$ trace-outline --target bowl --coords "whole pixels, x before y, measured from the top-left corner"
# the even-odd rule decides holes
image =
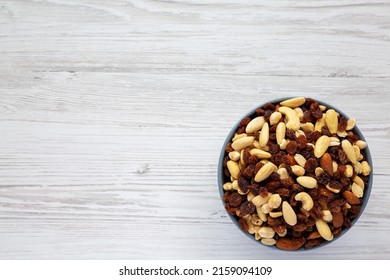
[[[224,142],[220,155],[218,167],[218,187],[222,203],[226,211],[232,222],[236,225],[238,229],[255,242],[264,246],[282,251],[284,251],[275,246],[264,245],[260,240],[256,240],[255,235],[242,230],[238,221],[238,217],[231,214],[226,210],[226,204],[224,201],[224,197],[225,191],[223,186],[226,182],[230,182],[230,180],[224,173],[224,160],[228,153],[224,150],[236,133],[242,120],[247,117],[253,118],[257,116],[256,109],[265,107],[263,106],[268,103],[277,104],[288,99],[294,98],[296,97],[289,97],[287,98],[283,98],[275,99],[260,105],[250,111],[241,118],[231,129]],[[366,160],[371,168],[371,171],[366,182],[364,190],[364,195],[361,199],[361,205],[360,212],[351,221],[350,227],[343,227],[340,234],[336,237],[336,236],[330,241],[325,241],[316,246],[307,249],[302,247],[298,248],[297,251],[306,251],[325,246],[334,242],[346,234],[355,224],[363,213],[369,199],[373,181],[373,167],[372,160],[368,145],[362,151]],[[349,120],[349,117],[336,107],[325,102],[315,99],[319,104],[327,107],[327,109],[333,109],[343,117]],[[362,133],[356,124],[351,131],[358,136],[360,140],[366,141]]]

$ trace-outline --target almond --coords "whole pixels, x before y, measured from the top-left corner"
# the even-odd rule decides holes
[[[344,217],[341,211],[339,212],[332,212],[333,218],[332,222],[334,227],[337,228],[342,227],[342,226],[344,222]]]
[[[296,239],[285,238],[281,238],[277,240],[276,245],[279,249],[286,250],[296,250],[302,247],[304,243],[304,242],[301,241]]]
[[[353,205],[360,204],[360,200],[359,199],[355,194],[350,191],[344,191],[343,194],[344,198],[346,199],[349,204]]]
[[[315,157],[319,158],[325,153],[328,148],[330,144],[330,139],[328,136],[324,135],[323,135],[317,139],[314,150],[314,153]]]
[[[339,115],[335,110],[331,109],[330,109],[326,111],[325,117],[325,121],[326,125],[328,128],[330,133],[333,134],[337,132],[338,126],[338,115]]]
[[[276,139],[278,144],[281,145],[283,140],[285,140],[285,136],[286,126],[284,122],[280,122],[277,126],[276,131]]]
[[[343,140],[341,144],[342,144],[342,148],[345,153],[350,161],[354,164],[358,162],[357,161],[355,151],[351,143],[347,140]]]
[[[232,148],[237,151],[241,150],[242,149],[251,145],[254,141],[254,137],[252,136],[248,137],[244,137],[237,140],[232,143]]]
[[[306,101],[304,97],[297,97],[289,99],[288,99],[280,103],[281,106],[286,106],[292,108],[298,107],[299,106],[305,103],[305,101]]]
[[[256,182],[260,182],[263,181],[269,177],[272,173],[273,172],[277,170],[277,167],[271,162],[267,162],[257,173],[255,176],[255,180]]]
[[[296,179],[299,184],[304,187],[312,189],[316,187],[317,187],[317,180],[314,178],[307,176],[301,176]]]
[[[282,209],[283,217],[286,223],[290,225],[290,226],[294,226],[297,222],[297,217],[293,209],[290,204],[286,201],[285,200],[282,204]]]
[[[257,117],[250,121],[246,127],[245,131],[247,132],[245,133],[252,133],[261,129],[265,122],[265,118],[262,116],[258,117]]]
[[[314,239],[320,238],[321,236],[318,231],[314,231],[310,233],[307,239],[309,240]]]
[[[260,159],[267,159],[271,158],[272,155],[269,153],[260,149],[257,149],[255,148],[251,150],[250,153],[253,156],[255,156]]]
[[[323,238],[328,241],[330,241],[333,239],[333,235],[328,225],[325,221],[321,219],[317,219],[316,222],[316,227],[318,231]]]
[[[267,144],[269,140],[269,127],[268,123],[265,123],[262,128],[260,132],[259,141],[261,147],[265,147]]]
[[[329,153],[325,153],[321,158],[320,160],[320,164],[323,169],[329,176],[333,176],[333,169],[332,158]]]

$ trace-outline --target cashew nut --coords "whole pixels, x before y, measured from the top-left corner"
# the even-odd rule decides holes
[[[302,203],[302,208],[307,211],[310,211],[313,207],[313,200],[309,194],[305,192],[301,192],[295,195],[295,200],[297,201],[301,201]]]
[[[298,131],[296,130],[300,129],[300,120],[298,115],[297,112],[290,108],[285,106],[281,106],[283,107],[279,107],[278,111],[282,114],[285,115],[287,120],[286,127],[295,131]]]

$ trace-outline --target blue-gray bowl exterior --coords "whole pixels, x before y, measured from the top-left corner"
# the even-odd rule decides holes
[[[223,201],[224,190],[223,187],[224,182],[223,165],[224,158],[227,154],[225,150],[226,145],[230,142],[237,130],[242,119],[246,117],[256,117],[256,109],[262,107],[268,103],[279,103],[285,100],[289,99],[294,97],[288,97],[286,98],[281,98],[269,101],[255,108],[241,118],[235,125],[229,133],[222,147],[219,160],[218,169],[218,186],[223,206],[225,209],[225,204]],[[367,186],[364,194],[360,212],[357,217],[355,217],[351,223],[351,227],[343,229],[340,235],[329,242],[325,241],[321,243],[321,244],[310,249],[306,249],[302,248],[295,251],[305,251],[314,249],[322,247],[335,241],[341,238],[358,220],[364,211],[369,199],[373,182],[373,167],[371,155],[369,148],[367,143],[367,146],[364,150],[366,160],[369,164],[371,168],[371,171],[368,177]],[[243,233],[258,244],[266,247],[275,249],[279,251],[286,252],[286,251],[278,249],[276,246],[270,246],[264,245],[259,241],[255,239],[254,235],[248,233],[243,231],[239,226],[237,218],[226,211],[228,215],[233,222],[239,229]],[[324,105],[329,109],[333,109],[337,111],[340,115],[348,119],[350,118],[340,110],[335,107],[328,104],[317,99],[315,99],[320,105]],[[366,141],[363,135],[356,124],[353,130],[352,130],[361,140]]]

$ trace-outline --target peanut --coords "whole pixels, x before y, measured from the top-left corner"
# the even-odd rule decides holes
[[[228,182],[224,184],[223,187],[224,190],[227,191],[233,190],[232,183],[230,182]]]
[[[354,182],[351,187],[352,193],[358,197],[359,198],[363,197],[363,188]]]
[[[347,125],[346,130],[351,130],[355,127],[356,121],[356,120],[352,118],[347,121]]]
[[[267,204],[269,203],[266,203],[262,205],[261,210],[264,214],[269,214],[273,209]]]
[[[297,165],[293,165],[292,167],[291,165],[292,172],[297,176],[303,176],[305,173],[305,169],[301,166]]]
[[[272,246],[276,244],[276,240],[272,238],[262,238],[261,241],[261,243],[268,246]]]
[[[355,145],[361,150],[365,149],[367,145],[365,141],[361,140],[357,140],[359,141],[356,141]]]
[[[282,216],[282,212],[278,211],[280,212],[271,212],[269,213],[270,217],[274,218],[281,217]]]
[[[280,176],[280,179],[288,179],[290,177],[287,171],[287,169],[282,167],[283,168],[279,168],[277,171],[277,172]]]
[[[269,199],[271,195],[272,194],[268,193],[267,196],[264,197],[260,195],[255,196],[252,200],[251,202],[256,206],[259,207],[268,202]]]
[[[279,207],[282,202],[282,200],[279,194],[272,194],[268,201],[268,203],[269,207],[275,209]]]
[[[363,180],[358,176],[355,176],[353,179],[353,181],[357,184],[364,190],[365,185]]]
[[[328,210],[322,210],[323,214],[323,215],[322,219],[326,222],[331,222],[333,219],[332,213]]]
[[[368,176],[371,172],[371,168],[367,161],[363,161],[362,163],[361,161],[362,167],[362,173],[364,176]]]
[[[344,173],[345,176],[349,178],[353,176],[353,171],[354,171],[352,166],[350,165],[346,165],[346,171]]]
[[[286,139],[283,139],[281,145],[280,143],[280,148],[281,150],[285,150],[288,143]]]
[[[275,234],[275,231],[270,227],[261,227],[259,231],[257,232],[259,233],[261,237],[266,238],[273,238]]]
[[[299,129],[300,127],[300,122],[298,114],[295,111],[288,107],[283,106],[278,109],[280,113],[286,116],[286,121],[287,119],[286,126],[287,128],[292,130],[295,131]]]
[[[229,154],[229,158],[234,161],[236,161],[240,159],[240,153],[236,151],[231,152]]]
[[[274,125],[278,123],[280,120],[282,116],[280,112],[275,111],[275,112],[272,113],[269,119],[270,123],[270,125]]]

